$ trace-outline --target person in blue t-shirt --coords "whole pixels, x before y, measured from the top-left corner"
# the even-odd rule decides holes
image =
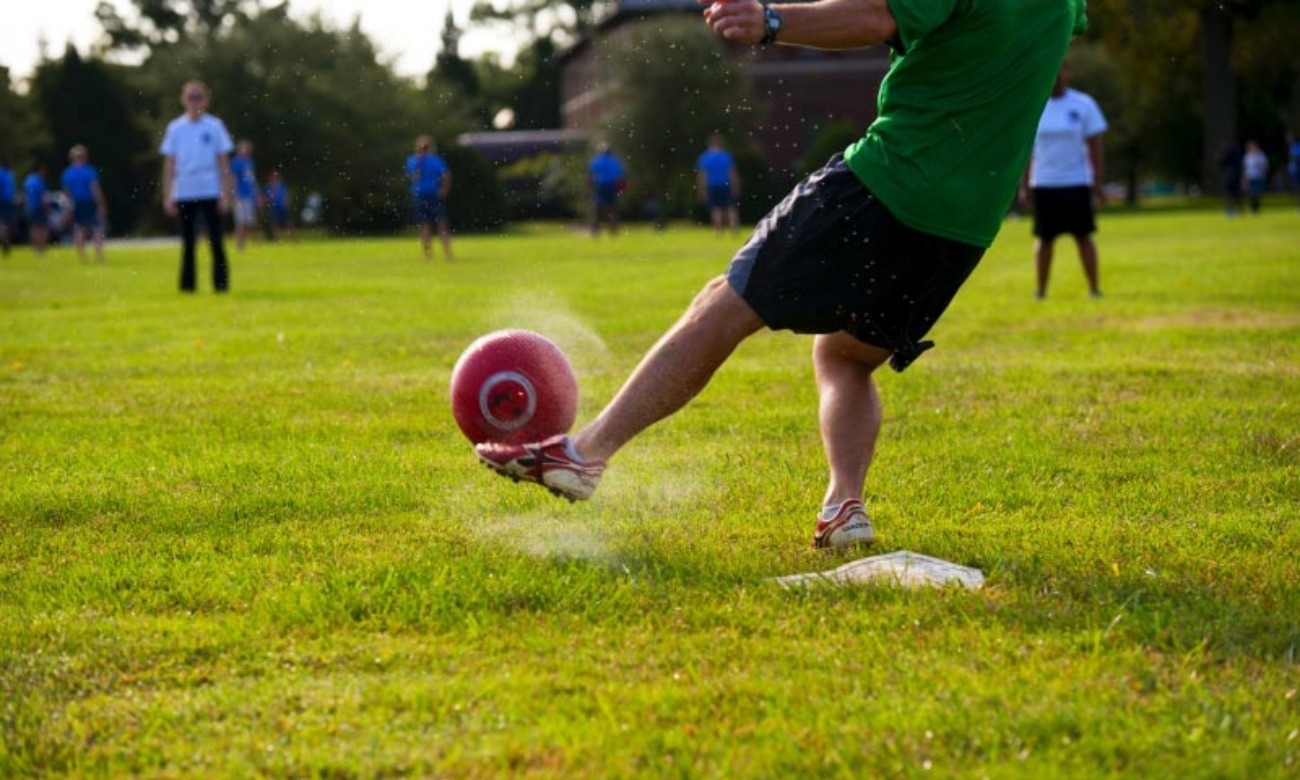
[[[431,239],[433,230],[436,225],[446,260],[453,260],[447,211],[445,200],[451,186],[451,173],[445,161],[436,152],[436,148],[430,136],[423,135],[416,138],[414,154],[407,158],[405,170],[411,183],[412,205],[412,219],[419,227],[420,242],[425,258],[432,259]]]
[[[289,216],[289,195],[280,173],[277,169],[273,169],[268,176],[267,183],[262,194],[263,201],[266,205],[268,212],[268,224],[271,240],[278,241],[282,235],[289,235],[291,231]]]
[[[104,227],[106,220],[106,202],[100,182],[99,174],[88,162],[88,149],[83,145],[79,144],[72,147],[69,153],[70,166],[62,174],[61,187],[71,203],[73,210],[73,235],[79,258],[84,262],[86,258],[86,235],[91,235],[94,244],[96,260],[102,263],[104,259]]]
[[[14,221],[14,214],[16,198],[16,183],[14,175],[7,158],[0,157],[0,251],[5,256],[9,255],[11,244],[11,232]]]
[[[229,165],[235,188],[235,197],[233,205],[234,235],[237,250],[242,251],[245,246],[247,235],[256,223],[260,202],[251,142],[242,139],[237,146],[235,156],[231,158]]]
[[[36,165],[23,180],[24,214],[27,222],[30,242],[37,255],[42,255],[49,240],[49,207],[46,199],[47,189],[45,181],[45,169],[43,165]]]
[[[740,183],[734,159],[726,149],[720,135],[715,134],[710,137],[707,149],[696,160],[697,184],[701,198],[709,208],[711,221],[717,235],[721,236],[724,226],[729,226],[735,233],[739,228],[739,217],[738,202]]]
[[[588,167],[587,180],[593,199],[593,212],[591,230],[593,237],[598,237],[602,219],[608,222],[610,235],[616,234],[619,226],[619,212],[618,205],[619,197],[626,188],[626,172],[622,162],[613,154],[608,143],[602,143],[598,146],[596,155],[591,159]]]

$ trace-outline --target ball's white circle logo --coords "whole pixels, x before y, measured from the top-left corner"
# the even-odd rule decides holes
[[[493,374],[484,381],[479,392],[479,408],[484,419],[500,430],[511,431],[526,425],[534,416],[537,403],[537,395],[534,385],[526,376],[514,371],[504,371]]]

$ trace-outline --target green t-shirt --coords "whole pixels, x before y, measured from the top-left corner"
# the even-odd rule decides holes
[[[847,165],[901,222],[923,232],[982,247],[990,246],[1012,201],[1031,150],[1035,131],[1072,35],[1086,25],[1086,0],[888,0],[898,31],[891,68],[879,89],[877,118],[845,154]]]

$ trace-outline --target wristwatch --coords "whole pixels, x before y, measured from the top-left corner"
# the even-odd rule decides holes
[[[764,3],[764,34],[759,43],[763,45],[768,45],[774,43],[782,27],[782,19],[780,15],[774,7]]]

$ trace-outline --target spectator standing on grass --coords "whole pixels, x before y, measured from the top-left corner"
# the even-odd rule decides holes
[[[696,165],[697,175],[697,186],[701,198],[709,209],[711,222],[717,235],[721,236],[725,226],[736,232],[739,228],[738,200],[740,185],[739,174],[733,157],[725,147],[721,135],[715,134],[710,137],[707,149],[698,157]]]
[[[72,206],[72,228],[79,259],[86,262],[86,234],[91,236],[94,246],[96,260],[102,263],[104,259],[104,240],[107,215],[106,202],[97,170],[88,163],[88,149],[83,145],[77,144],[69,152],[70,165],[61,176],[61,187]]]
[[[593,212],[591,230],[593,237],[598,237],[602,221],[607,222],[610,235],[617,234],[619,226],[619,199],[626,185],[626,170],[620,159],[614,155],[609,143],[601,143],[588,165],[587,180],[593,203]]]
[[[274,168],[269,174],[263,196],[267,209],[268,225],[272,241],[277,241],[291,233],[290,218],[290,201],[287,189],[278,170]]]
[[[1242,174],[1247,195],[1250,211],[1255,214],[1260,213],[1262,196],[1266,189],[1269,166],[1268,160],[1257,141],[1251,139],[1246,142],[1246,150],[1242,160]]]
[[[230,161],[230,174],[234,181],[234,201],[233,208],[235,243],[237,250],[244,251],[248,234],[254,229],[259,211],[260,202],[252,143],[247,140],[241,140],[237,146],[235,155]]]
[[[47,200],[47,186],[45,180],[45,169],[43,165],[38,164],[26,176],[23,183],[24,213],[28,226],[29,239],[37,256],[43,255],[50,236],[49,206]]]
[[[209,90],[202,81],[192,80],[185,83],[181,92],[181,100],[186,112],[168,124],[160,149],[164,162],[162,186],[164,211],[170,216],[177,218],[182,239],[182,259],[179,285],[181,292],[191,293],[196,291],[196,265],[195,250],[197,221],[201,217],[205,223],[212,255],[212,275],[214,291],[222,294],[229,290],[229,270],[223,240],[222,214],[228,210],[233,189],[229,160],[234,144],[223,122],[206,112],[209,102]]]
[[[0,251],[5,256],[9,255],[11,245],[17,196],[16,179],[9,162],[7,158],[0,157]]]
[[[830,475],[814,528],[815,547],[840,547],[872,541],[874,532],[861,499],[883,416],[873,372],[886,363],[901,372],[934,344],[922,340],[995,238],[1025,168],[1036,128],[1072,36],[1086,23],[1084,0],[838,0],[766,5],[754,0],[720,0],[708,6],[703,18],[716,34],[734,42],[847,49],[889,42],[894,61],[879,90],[877,117],[861,138],[803,181],[761,221],[724,274],[707,283],[685,313],[651,349],[610,403],[582,431],[524,445],[485,443],[476,447],[480,461],[511,479],[535,482],[572,501],[591,497],[610,458],[647,427],[679,410],[699,393],[742,341],[764,327],[812,334],[821,433]]]
[[[414,152],[406,161],[406,173],[411,182],[413,221],[418,225],[421,248],[425,258],[432,260],[432,235],[436,228],[443,249],[445,260],[453,260],[446,200],[451,184],[451,172],[445,161],[437,152],[432,137],[423,134],[416,139]]]
[[[1103,156],[1101,138],[1109,125],[1093,97],[1068,87],[1069,68],[1063,64],[1044,108],[1036,131],[1032,154],[1021,196],[1032,201],[1034,221],[1036,277],[1036,298],[1046,297],[1055,240],[1059,235],[1068,234],[1074,239],[1092,298],[1100,297],[1098,251],[1092,234],[1096,231],[1094,206],[1104,203]]]

